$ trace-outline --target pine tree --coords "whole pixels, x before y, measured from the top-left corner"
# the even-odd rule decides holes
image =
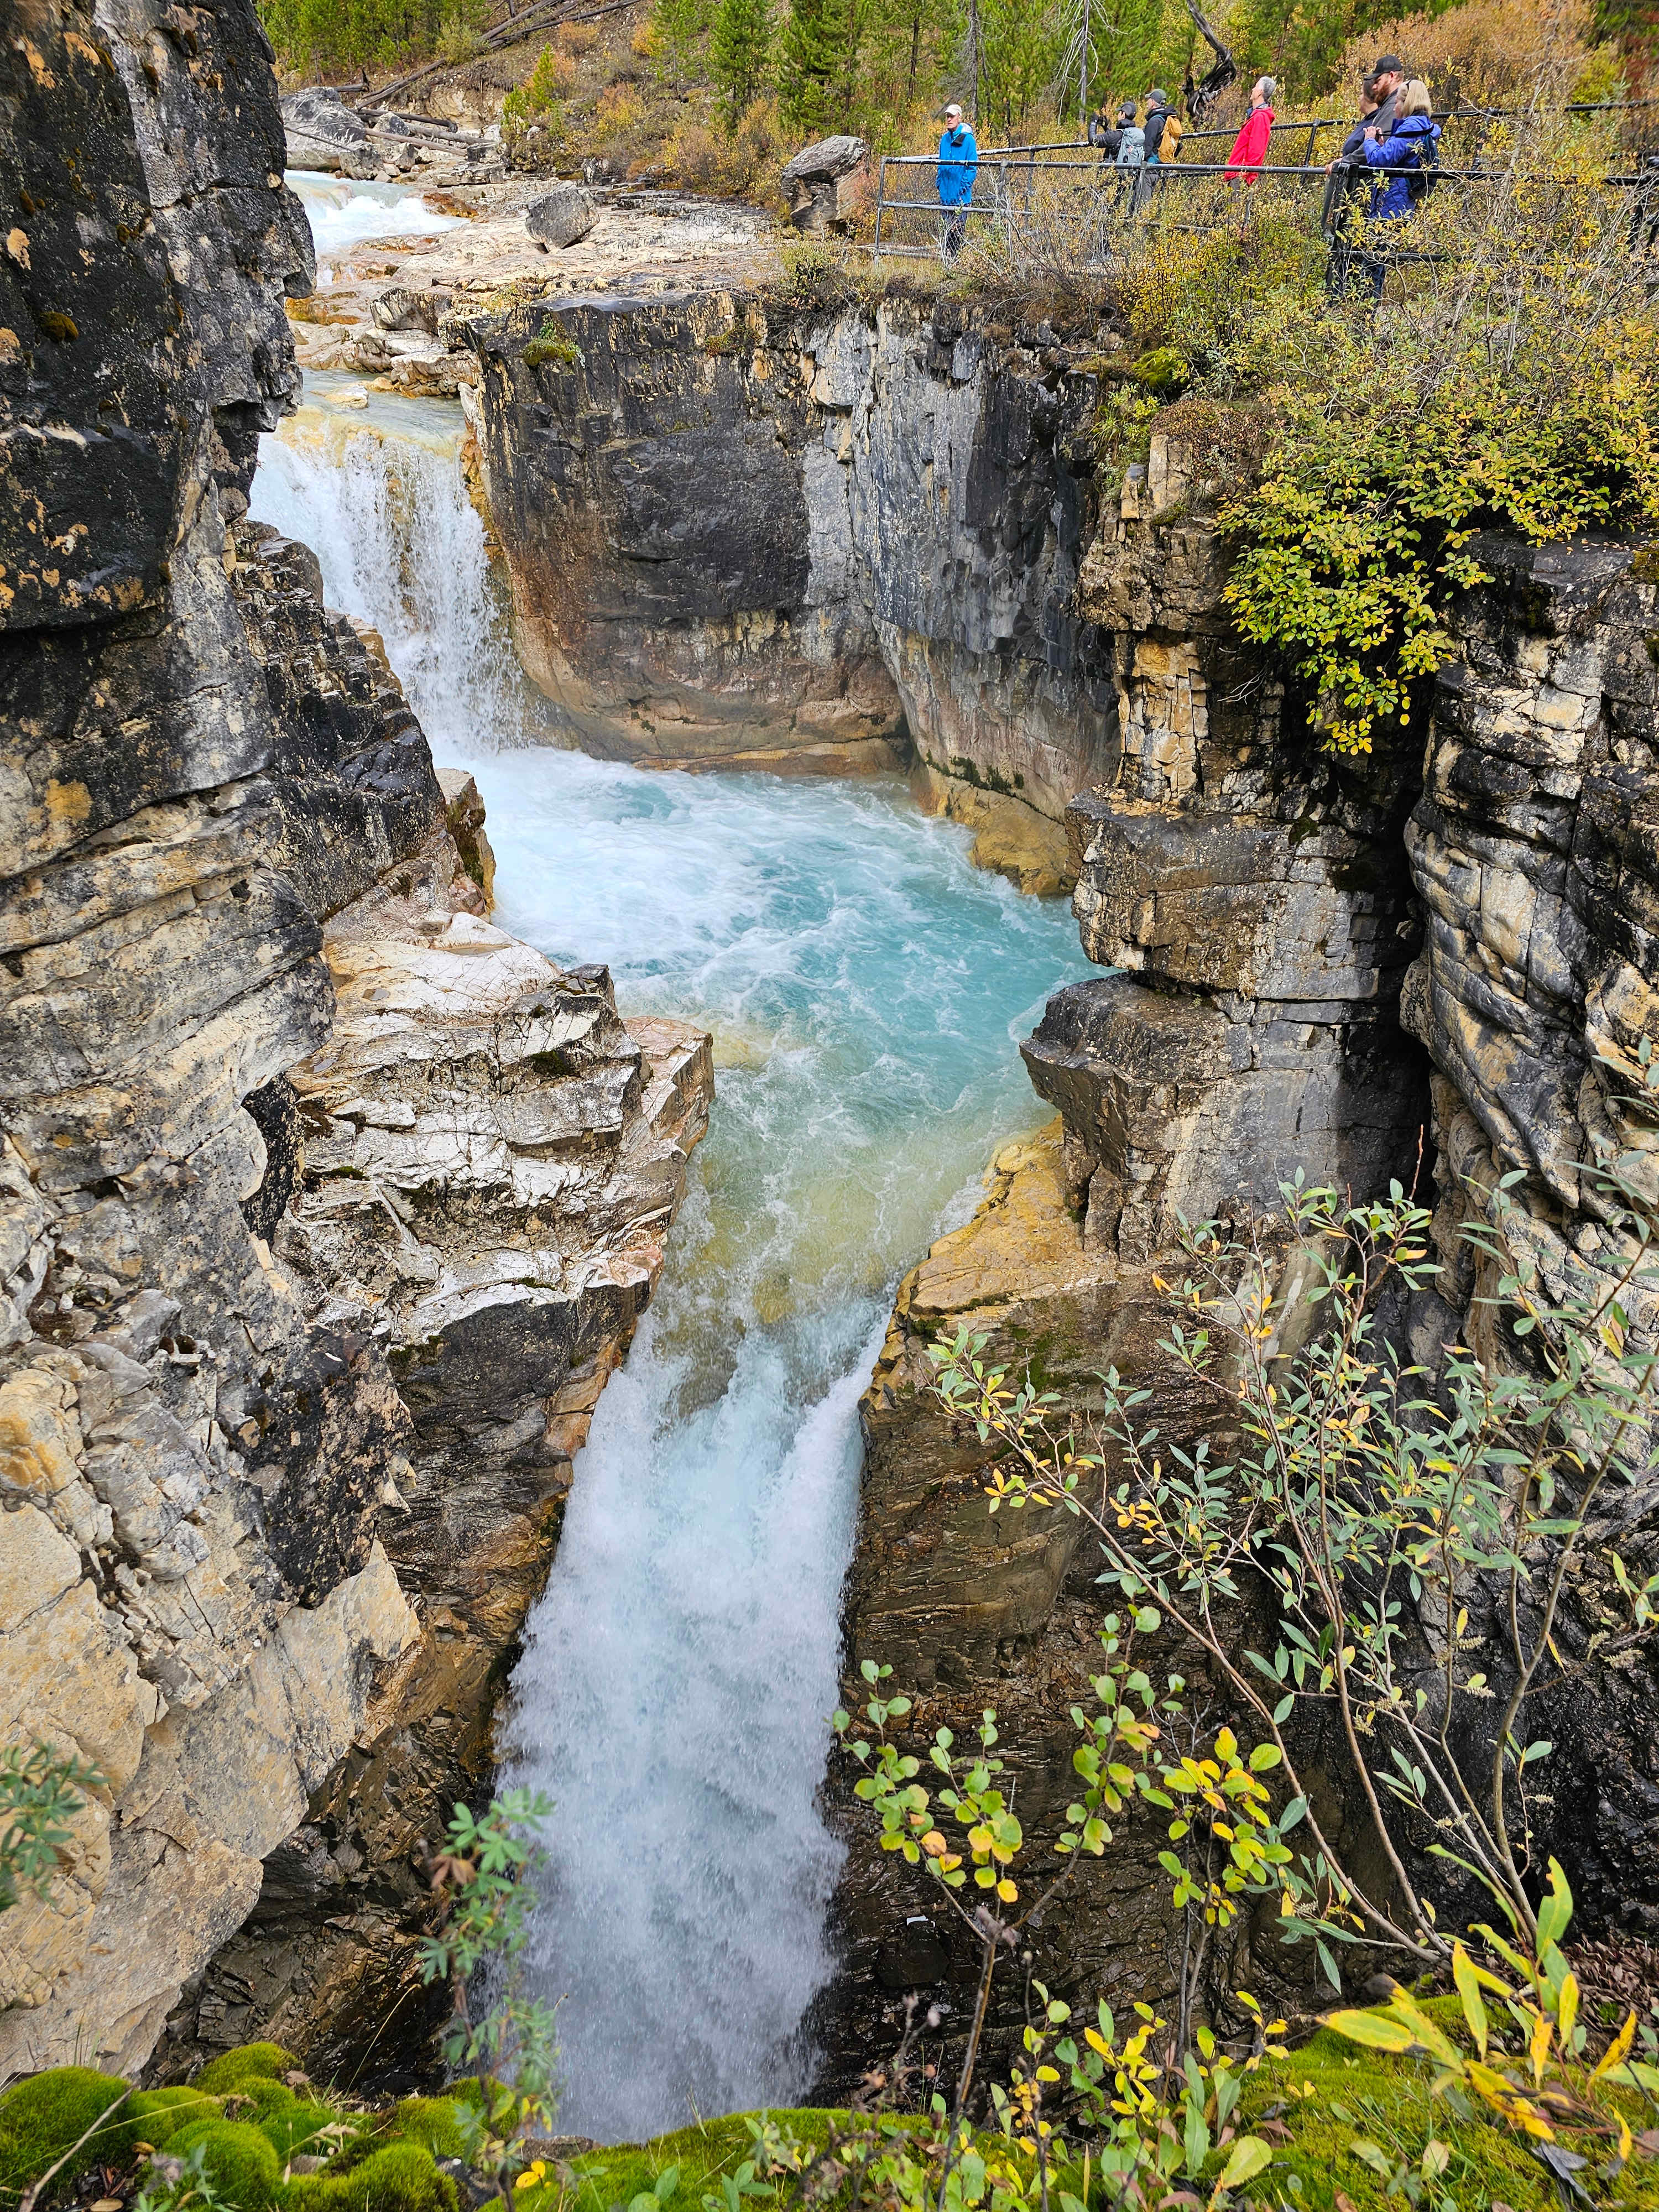
[[[732,130],[763,88],[770,59],[773,30],[769,0],[720,0],[715,17],[710,52],[710,76],[725,100],[728,130]]]
[[[809,138],[828,136],[842,120],[852,0],[792,0],[782,36],[780,59],[781,107],[785,121]]]
[[[699,50],[708,28],[709,11],[708,0],[654,0],[651,21],[659,37],[667,76],[679,82],[696,73]]]

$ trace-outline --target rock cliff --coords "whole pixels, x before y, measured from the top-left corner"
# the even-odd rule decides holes
[[[1164,1322],[1150,1282],[1177,1224],[1261,1203],[1295,1170],[1363,1194],[1395,1176],[1434,1194],[1442,1276],[1389,1322],[1428,1366],[1455,1332],[1502,1358],[1460,1223],[1501,1176],[1516,1170],[1523,1231],[1552,1290],[1621,1263],[1576,1164],[1601,1145],[1647,1181],[1656,1135],[1598,1054],[1633,1055],[1656,1034],[1653,817],[1659,680],[1654,554],[1622,546],[1481,549],[1497,580],[1458,610],[1459,659],[1443,671],[1413,746],[1341,767],[1318,755],[1287,702],[1228,635],[1201,447],[1176,409],[1082,559],[1078,611],[1110,636],[1121,685],[1117,760],[1068,810],[1084,949],[1118,972],[1060,992],[1023,1050],[1036,1089],[1061,1119],[994,1163],[982,1209],[907,1278],[864,1407],[866,1454],[860,1535],[844,1606],[849,1661],[878,1657],[920,1690],[916,1728],[969,1729],[986,1705],[998,1708],[1027,1832],[1051,1831],[1073,1793],[1070,1712],[1097,1662],[1096,1561],[1064,1515],[993,1518],[981,1492],[987,1449],[927,1396],[927,1344],[967,1324],[1086,1425],[1108,1363],[1146,1390],[1160,1434],[1191,1442],[1205,1422],[1182,1375],[1156,1347]],[[1541,1815],[1593,1915],[1645,1930],[1659,1923],[1659,1741],[1653,1658],[1602,1669],[1552,1717],[1553,1796]],[[823,2011],[828,2087],[840,2089],[895,2021],[897,1990],[920,1981],[959,2012],[970,2002],[977,1952],[952,1933],[927,1881],[874,1849],[848,1807],[850,1853],[837,1902],[847,1969]],[[1061,1893],[1031,1940],[1036,1972],[1066,1993],[1163,1998],[1174,1984],[1178,1940],[1148,1831]],[[1563,1638],[1577,1649],[1600,1617],[1608,1539],[1650,1571],[1659,1560],[1659,1493],[1625,1497],[1595,1541]],[[1252,1963],[1259,1984],[1283,1964],[1269,1937]]]
[[[602,970],[563,974],[487,923],[476,804],[447,805],[424,740],[374,641],[323,611],[312,556],[243,520],[258,434],[292,404],[296,382],[282,295],[310,288],[310,237],[280,179],[283,141],[267,50],[249,3],[204,9],[35,0],[8,23],[0,125],[9,234],[0,264],[0,728],[4,1125],[0,1225],[0,1741],[43,1741],[99,1769],[51,1904],[24,1903],[0,1919],[0,2077],[71,2057],[136,2069],[173,2014],[184,2045],[237,2040],[237,1984],[212,1959],[262,1899],[286,1900],[313,1943],[289,1975],[287,2027],[316,2045],[325,2012],[394,1959],[410,1839],[478,1758],[487,1688],[542,1573],[571,1450],[653,1283],[709,1089],[705,1040],[665,1024],[624,1029]],[[323,1924],[353,1876],[374,1884],[385,1919],[372,1944]]]
[[[513,580],[522,658],[582,750],[656,766],[744,765],[844,773],[915,762],[919,796],[980,831],[975,856],[1035,891],[1070,884],[1064,808],[1112,757],[1119,695],[1106,638],[1074,605],[1079,566],[1092,531],[1088,421],[1096,386],[1045,331],[971,325],[959,311],[888,300],[873,308],[817,308],[772,295],[709,293],[646,305],[613,296],[535,305],[465,325],[483,370],[473,400],[490,507]]]

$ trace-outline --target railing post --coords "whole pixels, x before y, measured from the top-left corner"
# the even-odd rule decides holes
[[[1316,137],[1320,126],[1319,122],[1316,121],[1310,124],[1307,147],[1303,164],[1304,167],[1310,167],[1312,164]]]
[[[880,260],[883,212],[884,204],[885,179],[888,157],[883,156],[881,161],[872,254],[872,259],[877,262]]]

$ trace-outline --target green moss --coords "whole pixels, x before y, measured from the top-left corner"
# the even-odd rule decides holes
[[[280,2185],[281,2164],[276,2150],[259,2128],[249,2123],[209,2118],[191,2122],[173,2136],[167,2146],[169,2156],[185,2157],[200,2147],[206,2173],[220,2194],[239,2212],[260,2212],[276,2202]]]
[[[283,2047],[270,2042],[258,2042],[230,2050],[210,2063],[197,2078],[194,2087],[218,2095],[237,2087],[252,2076],[280,2081],[286,2073],[300,2070],[298,2059]]]
[[[572,2161],[574,2202],[569,2212],[606,2212],[615,2204],[627,2205],[637,2193],[652,2191],[658,2177],[671,2167],[678,2169],[678,2182],[663,2212],[701,2212],[704,2193],[718,2187],[718,2177],[732,2173],[750,2154],[753,2142],[745,2115],[734,2115],[712,2120],[641,2144],[613,2146]],[[799,2142],[822,2144],[834,2124],[847,2120],[847,2114],[827,2110],[799,2109],[777,2114]],[[526,2212],[541,2212],[542,2192],[526,2192],[534,2197]]]
[[[175,2085],[134,2094],[126,2110],[132,2117],[137,2139],[156,2148],[163,2148],[179,2130],[196,2120],[221,2115],[221,2100],[192,2085]]]
[[[67,2153],[127,2086],[118,2079],[84,2067],[52,2069],[15,2087],[0,2100],[0,2208],[15,2203],[23,2191]],[[97,2133],[56,2179],[42,2201],[49,2202],[66,2191],[78,2172],[94,2162],[125,2158],[138,2136],[125,2105]]]
[[[404,2100],[397,2106],[393,2118],[393,2131],[396,2136],[423,2145],[436,2158],[461,2156],[462,2144],[453,2097],[432,2098],[416,2096]]]
[[[286,2212],[457,2212],[458,2198],[453,2181],[438,2172],[430,2151],[416,2142],[393,2142],[376,2150],[347,2172],[296,2177],[285,2186],[282,2201]]]
[[[538,334],[525,345],[521,357],[526,366],[534,368],[550,363],[561,368],[574,368],[582,364],[583,357],[580,348],[557,324],[545,320]]]
[[[292,2100],[286,2108],[262,2112],[257,2123],[285,2167],[293,2156],[314,2148],[326,2151],[332,2145],[319,2142],[326,2130],[337,2125],[343,2117],[331,2107],[321,2103]]]
[[[1554,2212],[1559,2202],[1550,2177],[1516,2132],[1483,2120],[1462,2122],[1443,2101],[1430,2101],[1431,2069],[1425,2061],[1392,2058],[1360,2047],[1329,2030],[1321,2030],[1285,2061],[1265,2065],[1251,2080],[1243,2101],[1241,2123],[1247,2130],[1274,2116],[1291,2140],[1274,2142],[1274,2163],[1256,2185],[1251,2200],[1332,2212],[1340,2192],[1358,2212],[1397,2212],[1405,2195],[1388,2196],[1386,2181],[1352,2151],[1356,2139],[1377,2145],[1396,2166],[1407,2160],[1415,2168],[1431,2137],[1448,2146],[1452,2156],[1442,2185],[1462,2212],[1482,2212],[1496,2200],[1520,2212]],[[1597,2202],[1622,2208],[1659,2208],[1659,2180],[1644,2164],[1631,2167],[1621,2185]],[[1465,2041],[1461,2007],[1455,1997],[1431,2001],[1424,2008],[1449,2033]]]

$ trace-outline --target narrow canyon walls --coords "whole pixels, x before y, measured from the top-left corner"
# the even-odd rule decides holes
[[[1074,605],[1078,567],[1092,525],[1087,419],[1095,389],[1054,347],[896,301],[864,313],[714,294],[647,304],[615,298],[534,306],[466,325],[483,366],[475,405],[489,500],[513,579],[522,653],[571,741],[589,751],[658,766],[741,765],[845,774],[915,760],[920,796],[981,830],[978,858],[1036,890],[1070,882],[1062,821],[1067,800],[1112,761],[1118,696],[1103,635]]]
[[[625,1031],[602,970],[566,975],[487,923],[473,793],[446,793],[377,641],[323,611],[312,556],[244,520],[258,434],[291,404],[297,383],[282,297],[310,288],[310,238],[281,177],[283,142],[267,48],[246,0],[209,9],[24,0],[4,28],[0,150],[8,236],[0,264],[0,1742],[46,1744],[98,1770],[53,1894],[0,1917],[0,2077],[70,2058],[138,2069],[173,2013],[180,2049],[237,2039],[234,1993],[199,1978],[267,1888],[302,1902],[320,1947],[289,1973],[289,2029],[302,2044],[393,1942],[351,1943],[341,1886],[374,1887],[392,1928],[413,1886],[408,1848],[482,1746],[484,1688],[535,1589],[574,1442],[649,1291],[708,1095],[704,1041],[665,1024]],[[366,1835],[351,1761],[398,1776],[396,1836]]]

